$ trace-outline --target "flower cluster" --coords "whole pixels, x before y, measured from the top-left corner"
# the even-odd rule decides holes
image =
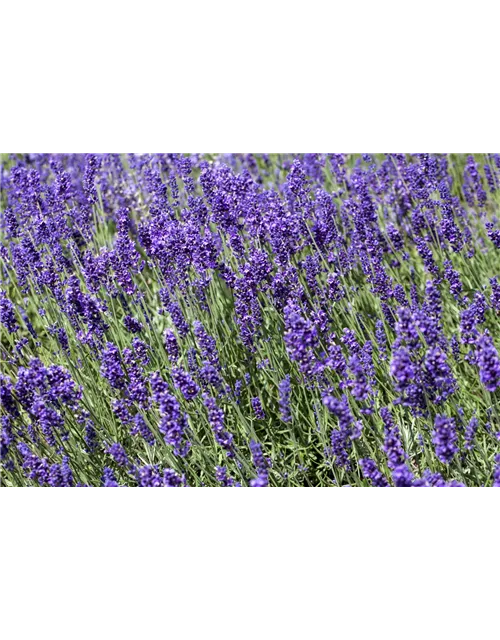
[[[163,154],[31,154],[2,156],[0,279],[0,484],[11,486],[318,486],[437,487],[499,484],[500,323],[500,154]]]

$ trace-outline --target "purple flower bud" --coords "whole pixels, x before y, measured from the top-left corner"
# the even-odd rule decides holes
[[[225,431],[224,422],[224,413],[217,405],[213,397],[204,392],[203,397],[204,403],[208,413],[209,422],[214,434],[216,442],[222,446],[226,451],[228,457],[234,457],[233,444],[233,435]]]
[[[259,397],[255,397],[251,399],[251,403],[255,416],[258,420],[265,420],[266,417]]]
[[[136,319],[132,317],[127,315],[124,319],[124,324],[126,329],[131,333],[140,333],[143,329],[143,325]]]
[[[250,443],[250,448],[254,465],[258,474],[257,477],[250,482],[250,486],[255,487],[263,487],[268,486],[268,463],[262,453],[261,445],[253,440]]]
[[[119,485],[117,481],[113,471],[108,467],[104,467],[103,471],[102,480],[102,485],[105,487],[118,487]]]
[[[0,320],[7,329],[9,333],[14,333],[19,329],[19,325],[16,318],[14,310],[14,306],[11,301],[7,297],[3,290],[0,294]]]
[[[172,370],[172,377],[175,385],[182,393],[186,400],[191,400],[195,398],[199,392],[199,388],[197,384],[192,379],[188,372],[178,367],[174,367]]]
[[[432,441],[435,447],[436,454],[439,460],[446,464],[450,463],[458,451],[457,441],[458,439],[455,422],[453,418],[449,418],[445,416],[438,415],[435,419]]]
[[[291,422],[292,416],[290,410],[290,406],[291,386],[290,377],[288,374],[279,384],[279,403],[281,415],[281,419],[285,422]]]
[[[371,481],[372,485],[376,487],[386,487],[390,485],[387,480],[378,468],[376,464],[373,460],[368,458],[369,459],[360,459],[359,463],[364,477]]]
[[[408,468],[406,464],[402,464],[394,468],[392,476],[395,487],[409,487],[413,486],[414,478],[412,473]]]
[[[495,392],[500,386],[500,359],[491,337],[487,331],[477,339],[478,356],[477,360],[480,372],[480,379],[482,383],[489,392]]]
[[[125,374],[121,364],[120,352],[114,344],[108,342],[105,349],[103,350],[101,360],[101,372],[102,374],[113,388],[118,389],[123,389],[126,383]]]
[[[179,357],[180,353],[178,345],[177,339],[174,332],[170,329],[166,329],[164,333],[164,342],[165,348],[170,359],[174,363]]]
[[[119,443],[114,443],[107,448],[106,452],[111,455],[117,464],[122,467],[127,467],[130,463],[127,455],[123,446]]]

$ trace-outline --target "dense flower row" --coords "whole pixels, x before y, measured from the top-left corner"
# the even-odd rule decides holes
[[[4,155],[1,170],[1,281],[0,304],[2,367],[0,375],[2,485],[86,486],[500,486],[500,156],[303,154],[299,155],[108,155]]]

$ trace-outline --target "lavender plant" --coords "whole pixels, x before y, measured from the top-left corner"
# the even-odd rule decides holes
[[[1,486],[412,486],[499,486],[500,449],[500,154],[471,155],[231,154],[80,155],[2,155],[0,176],[1,480]]]

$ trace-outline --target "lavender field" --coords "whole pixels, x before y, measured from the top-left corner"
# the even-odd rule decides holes
[[[423,487],[500,486],[500,154],[364,154],[218,154],[92,155],[2,155],[0,183],[1,271],[1,486],[209,486],[242,487],[331,486]]]

